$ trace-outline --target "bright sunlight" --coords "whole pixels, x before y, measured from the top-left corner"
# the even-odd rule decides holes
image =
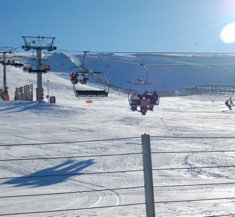
[[[225,43],[229,44],[230,43],[234,43],[235,41],[235,23],[229,23],[231,24],[227,24],[222,30],[220,34],[221,40]]]

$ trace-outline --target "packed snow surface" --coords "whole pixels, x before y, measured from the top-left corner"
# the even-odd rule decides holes
[[[235,156],[234,145],[235,140],[234,113],[225,107],[224,102],[228,96],[220,95],[209,95],[174,97],[162,97],[158,106],[144,116],[137,112],[130,112],[126,94],[111,91],[108,98],[93,98],[91,103],[86,102],[87,98],[75,98],[70,80],[62,73],[50,72],[43,77],[45,91],[47,85],[46,81],[49,80],[49,94],[56,97],[56,104],[18,101],[0,101],[0,169],[1,173],[0,184],[0,216],[94,216],[108,217],[113,216],[146,216],[145,206],[143,169],[141,137],[144,133],[151,135],[152,160],[156,217],[172,217],[179,216],[190,217],[226,215],[234,213],[235,202],[234,197],[235,188],[234,181],[234,160]],[[8,75],[11,100],[13,96],[13,91],[17,84],[35,82],[36,76],[25,74],[21,71],[12,68]]]

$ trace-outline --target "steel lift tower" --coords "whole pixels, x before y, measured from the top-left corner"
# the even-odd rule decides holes
[[[2,54],[2,56],[3,60],[1,61],[0,62],[3,66],[3,90],[6,95],[8,88],[6,84],[6,55],[8,54],[12,54],[13,52],[13,48],[5,47],[1,48],[0,49],[0,54]]]
[[[37,59],[37,68],[28,70],[28,72],[37,73],[37,86],[36,97],[37,101],[42,101],[43,99],[42,76],[42,73],[46,73],[47,71],[42,66],[42,50],[46,50],[50,52],[51,51],[56,50],[56,47],[54,46],[53,45],[55,38],[56,37],[52,37],[36,36],[38,37],[32,36],[22,36],[25,44],[25,45],[21,47],[26,51],[33,49],[36,50],[37,54],[36,61]]]

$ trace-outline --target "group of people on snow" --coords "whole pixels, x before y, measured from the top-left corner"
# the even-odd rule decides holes
[[[151,92],[145,91],[143,94],[139,93],[136,92],[131,95],[130,100],[130,106],[132,111],[138,111],[142,113],[142,115],[145,115],[148,110],[149,110],[153,111],[154,105],[158,105],[159,103],[159,97],[156,91]],[[138,109],[139,106],[139,111]]]

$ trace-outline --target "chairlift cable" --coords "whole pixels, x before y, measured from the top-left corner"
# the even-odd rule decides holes
[[[163,63],[147,64],[145,65],[152,66],[174,66],[172,67],[177,66],[193,67],[199,67],[214,66],[235,66],[235,63],[208,63],[204,64],[198,63],[192,63],[186,62],[188,63]]]
[[[116,54],[135,54],[135,53],[140,54],[160,54],[165,55],[169,54],[174,55],[174,54],[189,55],[189,54],[192,55],[235,55],[235,53],[221,52],[169,52],[151,51],[89,51],[92,53]],[[78,52],[84,52],[84,50],[76,50],[64,49],[60,49],[57,51]]]

